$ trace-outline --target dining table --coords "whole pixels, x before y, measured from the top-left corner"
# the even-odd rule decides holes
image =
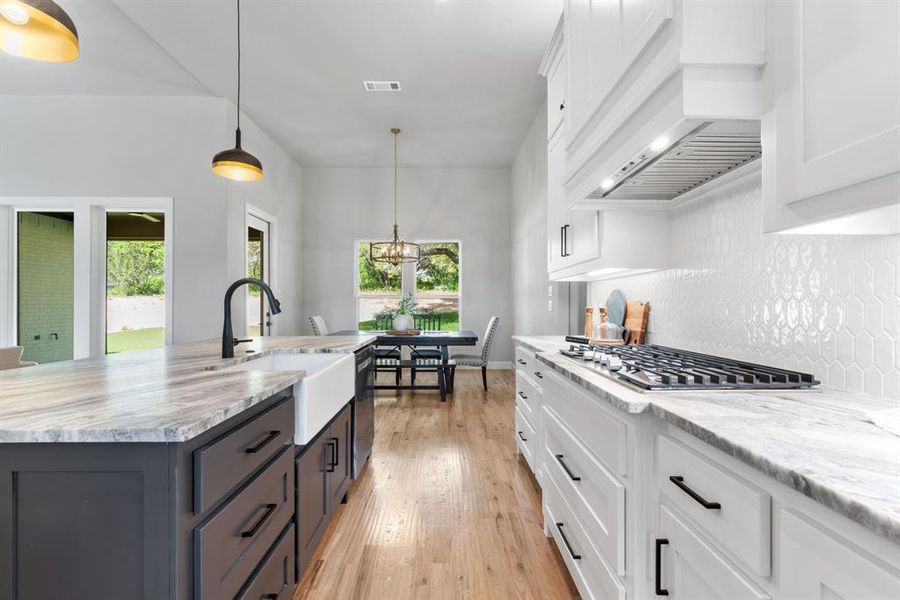
[[[413,334],[400,334],[377,330],[343,330],[328,334],[336,336],[353,336],[372,335],[377,338],[375,344],[381,347],[392,347],[401,348],[405,346],[412,348],[425,347],[435,347],[441,352],[441,360],[434,366],[438,376],[438,386],[420,385],[375,385],[376,389],[409,389],[413,390],[428,389],[440,389],[442,401],[446,398],[447,384],[446,378],[451,364],[449,352],[449,346],[475,346],[478,341],[478,335],[470,330],[449,331],[431,330],[423,330]],[[424,364],[413,361],[401,361],[394,366],[410,368],[422,368]]]

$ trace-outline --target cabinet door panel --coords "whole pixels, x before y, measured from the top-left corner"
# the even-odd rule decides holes
[[[695,600],[699,598],[707,600],[766,600],[770,596],[755,586],[733,565],[710,546],[683,521],[665,506],[660,506],[660,535],[667,543],[659,548],[657,558],[662,563],[660,586],[668,591],[668,596],[674,600]]]
[[[900,3],[871,0],[856,1],[838,0],[827,2],[806,0],[802,2],[775,3],[770,10],[769,26],[773,30],[769,68],[773,70],[775,125],[777,136],[777,202],[784,205],[884,175],[900,171],[900,68]]]
[[[781,588],[785,598],[797,598],[829,600],[859,600],[895,597],[900,589],[900,573],[892,572],[870,560],[822,529],[792,511],[783,511],[781,515],[780,532],[780,547],[782,582]],[[896,563],[899,557],[895,555],[881,558]]]
[[[345,407],[329,429],[328,437],[332,444],[331,455],[329,459],[331,467],[329,486],[329,490],[331,501],[331,512],[334,512],[334,507],[341,502],[350,485],[352,473],[351,465],[352,443],[349,407]]]
[[[326,527],[329,519],[329,479],[326,467],[326,451],[325,436],[321,436],[310,444],[296,460],[297,509],[296,507],[297,531],[298,578],[301,575]]]

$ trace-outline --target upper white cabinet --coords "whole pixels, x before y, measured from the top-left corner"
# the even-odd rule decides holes
[[[900,2],[880,0],[795,0],[769,3],[767,12],[768,58],[767,74],[768,104],[762,128],[763,158],[764,224],[766,231],[790,230],[831,233],[894,233],[900,230]]]
[[[563,20],[560,20],[551,43],[551,47],[547,54],[549,63],[546,67],[547,93],[548,140],[554,138],[560,131],[567,109],[567,101],[568,65],[561,48],[562,40],[562,28]]]
[[[624,2],[611,2],[607,0],[567,0],[565,7],[565,35],[569,69],[569,101],[570,127],[572,131],[579,131],[607,97],[628,69],[663,25],[673,15],[673,0],[635,0]]]

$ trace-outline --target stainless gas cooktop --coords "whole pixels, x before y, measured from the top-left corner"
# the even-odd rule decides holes
[[[561,354],[580,361],[590,368],[624,381],[647,391],[676,390],[741,390],[745,391],[764,390],[805,389],[819,384],[812,374],[804,373],[662,346],[652,345],[591,345],[583,343],[584,339],[572,336],[566,339],[572,343],[568,349],[560,350]]]

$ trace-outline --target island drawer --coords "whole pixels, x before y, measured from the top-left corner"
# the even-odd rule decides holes
[[[759,575],[768,576],[771,571],[771,495],[721,465],[709,461],[683,445],[661,434],[657,439],[657,484],[661,492],[672,504],[703,528],[709,536]]]
[[[530,380],[519,371],[516,371],[516,403],[532,424],[536,424],[536,412],[539,408],[539,390],[534,386]]]
[[[517,346],[515,350],[515,357],[516,361],[515,365],[516,369],[529,373],[532,371],[531,367],[537,364],[534,353],[527,349],[521,346]]]
[[[281,600],[289,600],[293,595],[295,580],[295,566],[296,562],[294,558],[295,538],[295,526],[291,523],[284,531],[278,541],[257,571],[250,579],[242,592],[237,596],[238,600],[258,600],[262,599]]]
[[[201,513],[214,506],[283,448],[292,445],[294,429],[294,408],[290,389],[282,393],[284,400],[233,430],[194,451],[193,455],[194,477],[193,507],[195,513]]]
[[[614,571],[621,576],[625,575],[626,490],[624,485],[599,462],[573,435],[559,420],[554,412],[545,409],[543,414],[544,436],[544,460],[547,465],[546,471],[554,480],[591,539],[601,551]]]
[[[520,451],[533,471],[537,468],[534,461],[535,457],[534,451],[538,446],[538,442],[535,430],[531,424],[525,417],[518,407],[515,410],[516,443]]]
[[[243,489],[212,516],[194,530],[196,599],[203,600],[233,598],[247,581],[293,516],[294,488],[293,453],[286,447],[280,455]]]

